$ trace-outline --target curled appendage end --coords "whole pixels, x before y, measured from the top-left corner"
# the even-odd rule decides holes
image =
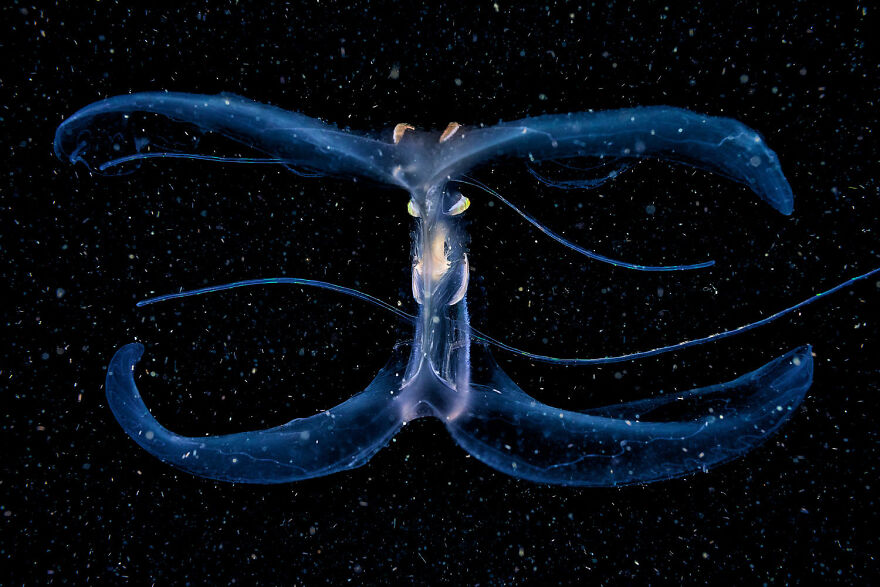
[[[780,170],[776,169],[770,171],[767,178],[762,178],[757,185],[751,185],[752,190],[762,196],[775,209],[782,214],[788,216],[793,213],[794,196],[790,185],[782,174]]]
[[[457,443],[478,459],[504,473],[536,482],[580,486],[615,486],[646,483],[680,477],[712,468],[748,452],[772,436],[800,404],[812,381],[813,363],[810,346],[802,346],[733,381],[680,393],[661,394],[654,398],[579,412],[557,409],[534,400],[508,379],[502,377],[492,386],[477,386],[472,390],[468,412],[446,425]]]
[[[325,475],[361,466],[388,442],[401,426],[400,413],[393,404],[391,390],[398,389],[400,365],[394,361],[384,368],[366,390],[330,410],[305,418],[295,419],[283,425],[269,429],[210,437],[185,437],[166,430],[150,413],[140,395],[134,380],[134,368],[144,352],[143,344],[133,343],[120,348],[111,360],[106,380],[106,393],[110,407],[122,427],[139,445],[162,461],[195,475],[224,481],[269,484],[291,482]]]
[[[770,149],[758,133],[739,123],[734,123],[739,130],[725,141],[725,147],[720,149],[718,154],[729,160],[722,165],[734,180],[743,182],[757,195],[763,199],[779,212],[785,215],[791,215],[793,211],[794,197],[791,187],[783,172],[777,154]]]

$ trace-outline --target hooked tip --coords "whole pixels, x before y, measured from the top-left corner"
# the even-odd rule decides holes
[[[415,130],[415,127],[409,124],[405,123],[399,123],[394,127],[393,134],[393,140],[394,144],[398,144],[403,137],[407,130]]]

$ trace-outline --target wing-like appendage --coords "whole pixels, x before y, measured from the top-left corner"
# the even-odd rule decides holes
[[[293,420],[281,426],[264,430],[209,437],[184,437],[167,430],[150,414],[139,393],[134,380],[134,367],[144,352],[143,344],[133,343],[120,348],[111,360],[106,380],[106,392],[110,407],[123,429],[143,448],[166,463],[200,476],[225,481],[268,484],[290,482],[324,475],[361,466],[390,441],[401,425],[399,410],[393,401],[392,392],[399,388],[403,366],[394,361],[384,368],[365,390],[332,409],[310,417]]]
[[[587,486],[613,486],[649,482],[673,478],[713,467],[743,454],[765,441],[798,407],[811,383],[813,363],[810,346],[796,349],[752,372],[726,383],[583,412],[566,411],[545,405],[527,395],[498,369],[490,386],[473,386],[468,411],[447,422],[448,429],[459,445],[481,461],[504,473],[538,482]]]
[[[708,116],[673,107],[642,107],[630,109],[538,116],[479,129],[471,129],[445,144],[436,174],[455,177],[478,164],[500,157],[526,158],[532,161],[561,160],[579,157],[608,157],[616,159],[657,158],[683,163],[715,172],[747,185],[759,196],[783,214],[791,214],[793,206],[793,193],[783,174],[777,157],[757,132],[731,118]]]
[[[347,177],[358,176],[393,184],[398,183],[390,173],[393,147],[381,141],[338,129],[312,118],[230,94],[206,95],[179,93],[146,92],[109,98],[83,108],[62,123],[56,133],[54,145],[56,156],[74,163],[82,162],[95,172],[118,173],[127,168],[121,164],[160,157],[202,159],[248,163],[282,163],[294,170]],[[188,132],[186,125],[193,125],[201,133],[217,133],[262,154],[265,158],[220,156],[202,146],[198,136]],[[166,127],[145,129],[143,120],[132,115],[144,113],[159,115],[165,119]]]

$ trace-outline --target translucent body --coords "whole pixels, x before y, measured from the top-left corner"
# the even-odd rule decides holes
[[[790,215],[793,197],[775,155],[756,132],[733,120],[664,107],[544,116],[475,129],[461,128],[450,134],[405,132],[399,141],[340,130],[313,119],[234,96],[146,93],[112,98],[84,108],[59,126],[55,141],[56,155],[109,174],[144,159],[176,157],[243,163],[280,163],[301,174],[361,177],[402,187],[411,194],[410,211],[416,218],[413,231],[412,290],[419,313],[409,317],[415,330],[406,355],[398,352],[367,388],[344,403],[321,413],[266,430],[202,438],[181,437],[161,426],[149,412],[135,385],[134,367],[144,350],[141,344],[127,344],[114,355],[107,376],[107,398],[124,430],[150,453],[175,466],[201,476],[239,482],[280,483],[324,475],[362,465],[392,438],[403,423],[418,417],[439,417],[459,445],[486,464],[508,474],[538,482],[594,486],[644,483],[704,470],[744,453],[765,440],[793,413],[811,384],[813,364],[809,346],[799,348],[732,382],[584,412],[561,411],[531,398],[504,374],[487,351],[486,343],[519,352],[470,328],[466,294],[469,277],[466,235],[451,182],[470,183],[463,175],[473,166],[500,157],[516,157],[534,161],[558,161],[590,156],[627,161],[650,156],[709,169],[745,184],[778,211]],[[132,116],[135,112],[159,115],[167,124],[228,137],[263,156],[219,155],[190,138],[174,141],[166,134],[155,135]],[[347,288],[304,279],[272,279],[244,282],[167,296],[147,302],[261,283],[297,283],[330,289],[382,305],[374,298]],[[679,270],[700,268],[711,263],[659,267],[621,262],[590,252],[546,231],[556,241],[594,259],[640,270]],[[608,363],[622,358],[558,359],[520,352],[534,358],[569,363]],[[478,361],[483,379],[472,379]]]

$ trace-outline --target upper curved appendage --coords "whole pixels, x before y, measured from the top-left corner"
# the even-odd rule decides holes
[[[403,367],[396,358],[388,364],[365,390],[334,408],[313,416],[293,420],[284,425],[264,430],[210,437],[184,437],[167,430],[151,415],[139,393],[134,380],[134,368],[143,353],[144,345],[134,343],[123,346],[112,358],[106,380],[106,393],[110,407],[123,429],[143,448],[163,461],[193,474],[217,480],[266,484],[290,482],[329,474],[361,466],[390,441],[401,425],[400,409],[394,403],[393,392],[399,388]]]
[[[793,197],[791,189],[783,174],[777,157],[756,131],[731,118],[708,116],[677,108],[659,106],[605,111],[541,116],[503,123],[491,127],[468,130],[444,144],[443,156],[438,163],[438,175],[447,174],[454,177],[483,162],[502,157],[521,157],[534,161],[566,159],[576,157],[611,157],[629,159],[653,157],[683,163],[712,171],[744,184],[781,213],[789,215],[793,208]]]
[[[763,442],[777,430],[801,402],[812,381],[813,364],[810,346],[804,346],[794,350],[762,367],[731,382],[583,412],[566,411],[543,404],[527,395],[498,369],[491,385],[473,387],[467,412],[445,424],[457,443],[479,460],[504,473],[537,482],[581,486],[615,486],[665,480],[708,469],[742,455]]]
[[[312,118],[230,94],[204,95],[169,92],[146,92],[112,97],[83,108],[64,121],[57,130],[54,143],[55,154],[60,158],[86,164],[91,170],[102,173],[121,172],[123,163],[158,157],[205,159],[251,163],[283,163],[292,169],[326,175],[366,177],[380,182],[395,184],[396,180],[391,174],[391,144],[339,129]],[[173,123],[194,125],[199,131],[217,133],[265,155],[265,158],[230,158],[200,151],[197,137],[190,137],[187,143],[170,141],[154,132],[145,131],[131,116],[135,113],[151,113],[163,116]]]
[[[363,177],[388,184],[411,188],[424,182],[438,182],[457,177],[482,162],[503,157],[523,157],[532,161],[561,160],[577,157],[614,157],[622,160],[653,157],[679,162],[714,171],[749,186],[753,191],[783,214],[791,214],[794,198],[776,157],[757,132],[733,119],[707,116],[672,107],[650,107],[541,116],[503,123],[491,127],[466,129],[441,144],[413,143],[397,145],[336,128],[315,119],[230,94],[204,95],[167,92],[146,92],[109,98],[85,107],[63,122],[56,132],[54,147],[58,157],[87,164],[93,171],[107,173],[120,170],[123,163],[158,157],[176,157],[252,163],[283,163],[295,171],[350,177]],[[153,132],[147,132],[130,116],[135,113],[154,113],[176,123],[195,125],[200,131],[217,133],[261,153],[267,157],[225,157],[200,151],[197,137],[188,137],[186,143],[169,141]]]

